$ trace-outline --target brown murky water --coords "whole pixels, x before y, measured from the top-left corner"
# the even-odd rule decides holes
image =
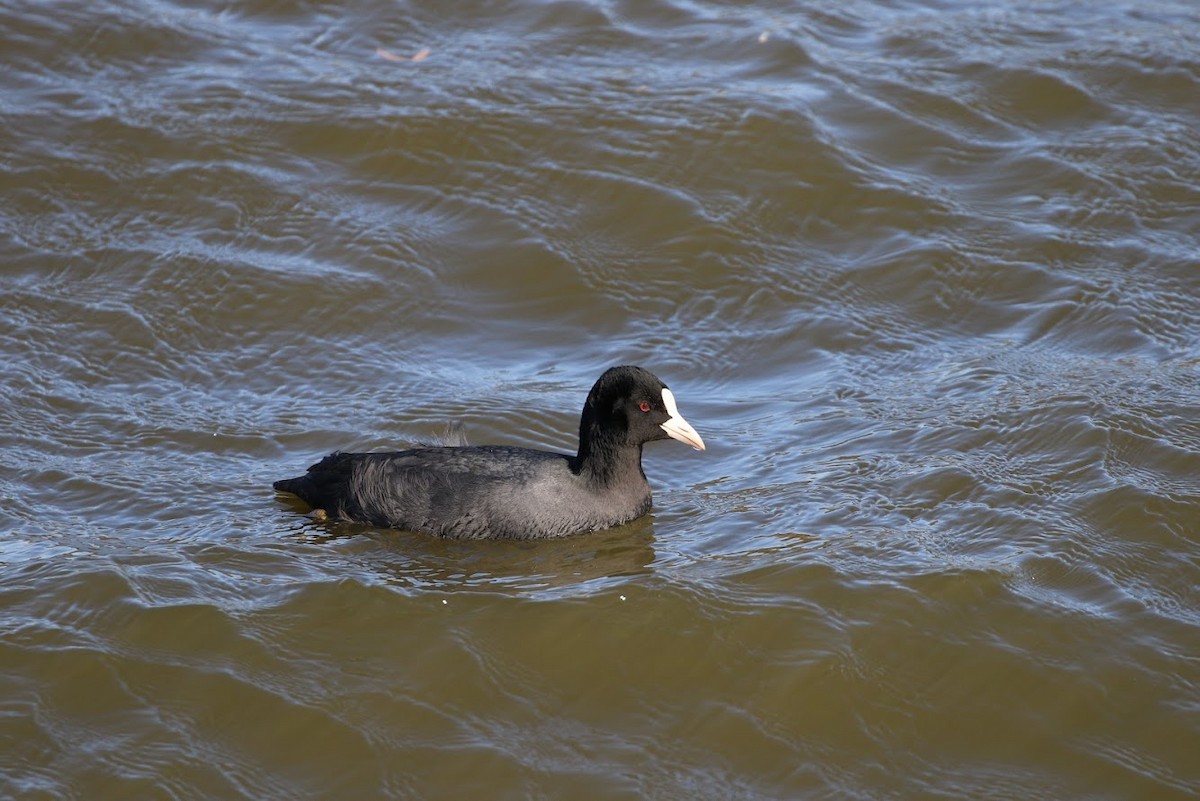
[[[1170,799],[1200,796],[1200,39],[1200,11],[1193,2],[800,3],[602,2],[202,5],[110,2],[0,5],[0,797],[27,799],[209,798]],[[469,439],[572,450],[582,397],[604,366],[632,361],[663,376],[710,447],[704,455],[670,442],[646,450],[655,513],[620,529],[548,543],[466,543],[307,521],[269,487],[332,449],[397,448],[461,420]]]

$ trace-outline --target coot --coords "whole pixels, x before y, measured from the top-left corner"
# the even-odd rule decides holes
[[[580,422],[578,454],[570,455],[509,446],[429,447],[386,453],[333,453],[309,468],[304,476],[274,482],[275,489],[294,494],[332,518],[456,538],[545,538],[601,529],[625,523],[650,511],[651,491],[640,462],[645,442],[671,437],[704,451],[704,441],[679,413],[672,393],[660,379],[641,367],[621,366],[608,369],[595,383],[584,405]]]

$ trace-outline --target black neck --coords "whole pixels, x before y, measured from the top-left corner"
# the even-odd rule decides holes
[[[642,445],[631,445],[626,442],[615,441],[613,437],[606,437],[601,433],[593,430],[582,432],[579,449],[573,465],[574,472],[585,477],[591,483],[598,486],[608,486],[631,479],[644,481],[645,477],[641,467]]]

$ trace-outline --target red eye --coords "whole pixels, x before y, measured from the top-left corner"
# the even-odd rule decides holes
[[[650,402],[643,401],[639,403],[639,407],[642,412],[649,412],[651,408]]]

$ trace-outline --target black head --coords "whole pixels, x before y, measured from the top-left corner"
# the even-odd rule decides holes
[[[606,370],[591,389],[583,410],[580,431],[580,457],[597,448],[609,449],[640,446],[646,442],[671,437],[686,443],[698,450],[705,450],[703,440],[679,413],[672,393],[660,379],[645,369],[634,366],[619,366]]]

